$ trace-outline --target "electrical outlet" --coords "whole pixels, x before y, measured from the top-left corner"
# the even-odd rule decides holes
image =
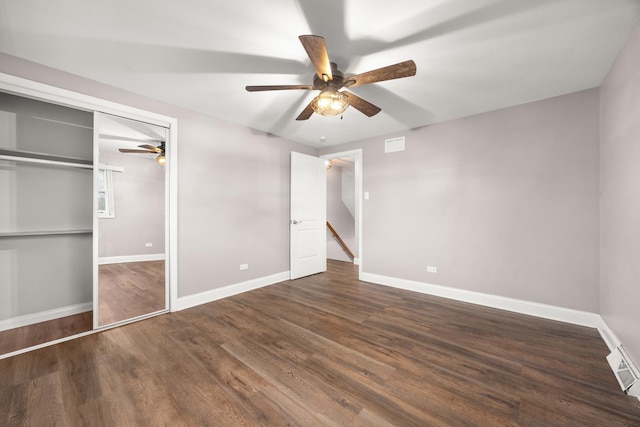
[[[241,264],[240,266],[240,270],[248,270],[249,266],[248,264]]]
[[[145,247],[151,247],[154,245],[151,243],[145,243]]]
[[[433,266],[427,266],[427,272],[433,273],[437,273],[437,267]]]

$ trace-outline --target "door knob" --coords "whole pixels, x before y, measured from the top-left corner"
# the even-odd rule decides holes
[[[291,220],[291,224],[297,225],[295,224],[299,224],[303,221]]]

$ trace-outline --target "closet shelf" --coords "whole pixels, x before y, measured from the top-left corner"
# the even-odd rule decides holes
[[[59,156],[52,155],[41,153],[30,152],[17,150],[13,150],[0,148],[0,160],[5,160],[53,165],[78,168],[93,169],[93,161],[79,158]]]
[[[28,231],[6,232],[0,232],[0,237],[18,237],[41,236],[67,235],[80,234],[92,234],[93,231],[90,229],[79,229],[77,230],[56,230]]]

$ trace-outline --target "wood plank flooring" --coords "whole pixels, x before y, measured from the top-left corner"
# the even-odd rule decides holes
[[[138,262],[99,265],[99,286],[98,324],[102,326],[166,309],[165,294],[165,261],[146,261]]]
[[[23,349],[92,330],[93,328],[93,311],[88,311],[83,313],[43,322],[16,328],[0,332],[0,355]]]
[[[640,401],[622,394],[606,363],[607,348],[595,330],[558,323],[361,282],[351,264],[330,261],[330,272],[293,281],[288,281],[176,313],[167,314],[0,361],[0,425],[133,426],[435,426],[640,426]]]
[[[100,294],[99,311],[99,325],[102,326],[165,309],[164,261],[147,261],[142,262],[115,264],[107,264],[99,266],[99,290]],[[30,325],[0,332],[0,355],[92,330],[93,326],[93,310],[88,312]]]

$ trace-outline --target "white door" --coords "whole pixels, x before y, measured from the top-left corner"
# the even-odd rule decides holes
[[[326,271],[327,267],[326,258],[326,174],[325,161],[317,157],[291,152],[291,184],[290,207],[290,278],[294,279]]]

